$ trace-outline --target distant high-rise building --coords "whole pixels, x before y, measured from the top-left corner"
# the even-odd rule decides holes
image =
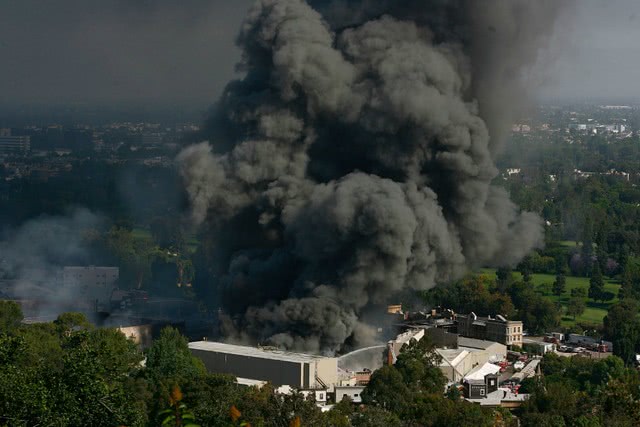
[[[10,129],[2,128],[4,129],[0,129],[0,154],[28,154],[31,148],[30,139],[30,136],[13,136]]]

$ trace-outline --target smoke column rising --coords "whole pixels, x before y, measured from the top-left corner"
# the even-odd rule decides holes
[[[297,350],[334,352],[371,343],[375,334],[360,318],[370,307],[391,302],[400,292],[424,290],[459,277],[470,269],[484,265],[512,265],[543,242],[541,221],[535,214],[519,211],[503,189],[490,185],[497,172],[493,158],[510,117],[525,93],[526,72],[549,35],[558,6],[552,1],[342,1],[312,1],[313,7],[301,0],[259,0],[248,13],[238,40],[243,52],[244,79],[230,83],[207,123],[206,142],[187,147],[178,158],[192,203],[194,219],[206,228],[216,285],[231,316],[223,326],[229,340],[269,343]]]

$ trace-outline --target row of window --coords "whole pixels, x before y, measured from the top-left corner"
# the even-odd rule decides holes
[[[510,335],[508,336],[507,337],[507,343],[516,342],[521,342],[522,340],[522,335]]]

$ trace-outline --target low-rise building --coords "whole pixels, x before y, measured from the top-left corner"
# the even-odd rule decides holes
[[[249,379],[267,381],[276,386],[287,385],[298,390],[325,389],[332,391],[334,386],[338,383],[338,371],[337,358],[289,352],[269,349],[235,345],[217,342],[201,341],[188,343],[191,353],[202,361],[209,372],[228,374]]]
[[[498,389],[499,373],[500,367],[489,363],[485,363],[466,375],[463,381],[465,392],[465,397],[473,399],[484,398],[491,393]]]
[[[469,373],[490,362],[498,362],[506,359],[506,346],[499,343],[462,337],[458,337],[458,344],[456,348],[437,348],[436,351],[441,357],[440,369],[449,382],[461,382]]]
[[[345,397],[349,397],[353,403],[361,403],[362,399],[361,395],[365,388],[365,386],[335,386],[335,402],[338,403],[342,401]]]

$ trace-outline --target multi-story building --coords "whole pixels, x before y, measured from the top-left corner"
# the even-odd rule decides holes
[[[74,295],[81,299],[89,300],[94,302],[96,310],[101,311],[110,309],[110,300],[119,276],[119,267],[81,266],[68,266],[63,268],[63,285],[66,290],[73,290]]]
[[[119,276],[119,267],[83,266],[68,266],[63,268],[63,283],[65,287],[69,286],[92,287],[110,287],[114,285]]]
[[[508,346],[515,346],[522,347],[522,342],[523,324],[521,321],[507,320],[504,316],[498,315],[494,318],[490,316],[484,317],[479,317],[473,312],[468,315],[464,315],[458,314],[456,318],[457,328],[458,335],[474,338],[498,342]]]
[[[0,129],[0,154],[25,154],[29,153],[31,147],[30,140],[30,136],[18,136],[12,135],[10,129]]]

